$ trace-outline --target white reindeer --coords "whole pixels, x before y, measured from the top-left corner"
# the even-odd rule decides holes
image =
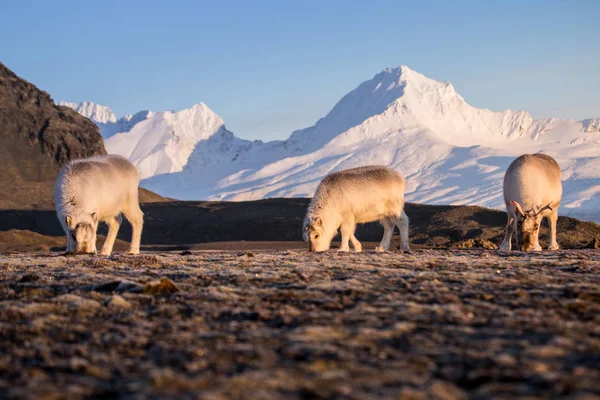
[[[99,254],[110,255],[122,220],[121,213],[125,215],[132,226],[132,237],[129,254],[139,254],[143,220],[143,214],[139,206],[138,196],[139,174],[136,168],[125,158],[117,155],[107,155],[72,161],[62,167],[55,185],[54,196],[57,216],[67,236],[67,252],[77,252],[96,253],[96,233],[99,221],[105,221],[109,227],[108,234]]]
[[[408,236],[409,220],[404,211],[405,180],[401,174],[385,166],[368,166],[335,172],[327,176],[321,181],[311,202],[304,220],[303,233],[304,240],[309,243],[309,251],[325,251],[329,249],[332,240],[340,228],[341,234],[341,244],[339,251],[345,252],[349,250],[349,241],[356,252],[362,251],[362,245],[356,238],[354,234],[357,223],[366,223],[379,220],[384,227],[384,234],[381,242],[376,250],[380,252],[388,250],[391,242],[394,226],[398,226],[400,231],[401,249],[409,250]]]
[[[561,202],[562,193],[561,174],[560,167],[552,157],[544,154],[525,154],[514,160],[507,169],[504,179],[504,196],[508,217],[505,236],[499,251],[511,251],[511,236],[516,230],[516,240],[518,246],[520,237],[522,241],[521,250],[526,251],[542,251],[538,240],[540,224],[543,217],[547,217],[549,221],[551,238],[549,250],[557,250],[559,246],[556,239],[556,225],[558,217],[558,208]]]

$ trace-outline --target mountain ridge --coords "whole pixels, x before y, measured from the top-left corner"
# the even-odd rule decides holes
[[[407,177],[407,200],[432,204],[472,204],[503,209],[502,188],[503,172],[512,159],[523,153],[545,152],[555,157],[561,165],[566,193],[561,211],[566,214],[600,221],[600,206],[593,205],[600,197],[600,167],[600,118],[576,121],[555,118],[535,119],[526,111],[508,110],[496,112],[471,106],[455,90],[451,83],[435,81],[405,66],[383,70],[348,93],[322,118],[310,127],[294,131],[286,140],[269,142],[249,141],[238,138],[221,125],[209,135],[192,136],[176,167],[158,171],[159,156],[151,163],[159,173],[154,173],[137,161],[147,172],[142,185],[163,195],[184,200],[250,200],[272,197],[306,197],[311,195],[322,177],[336,170],[371,164],[384,164],[399,170]],[[171,143],[162,132],[157,147]],[[109,152],[113,138],[109,138],[106,143]]]

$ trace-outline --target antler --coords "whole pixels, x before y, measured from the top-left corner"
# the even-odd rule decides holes
[[[525,214],[522,208],[518,202],[514,201],[510,201],[509,204],[513,205],[515,210],[523,217],[525,216]]]
[[[551,202],[547,204],[547,205],[536,211],[535,215],[537,216],[538,215],[543,211],[547,209],[550,209],[548,210],[553,211],[553,208],[550,206]]]

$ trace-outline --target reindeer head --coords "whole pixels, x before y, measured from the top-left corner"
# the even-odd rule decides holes
[[[326,235],[321,218],[317,216],[312,218],[305,218],[304,222],[303,237],[305,241],[309,243],[309,251],[314,252],[319,252],[328,250],[330,246],[332,237],[328,237],[332,235]]]
[[[83,214],[74,216],[68,215],[65,217],[65,221],[72,239],[76,244],[76,253],[90,253],[95,252],[96,232],[98,221],[97,215],[95,212],[90,214]]]
[[[542,212],[548,209],[551,211],[554,209],[550,206],[551,203],[541,208],[537,206],[526,212],[524,211],[519,203],[514,200],[509,203],[513,205],[517,219],[517,241],[519,246],[519,239],[521,250],[528,252],[536,249],[533,247],[535,247],[539,233],[540,225],[543,216]]]

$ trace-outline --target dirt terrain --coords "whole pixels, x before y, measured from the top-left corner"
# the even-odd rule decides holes
[[[600,253],[595,250],[560,251],[528,255],[517,251],[505,256],[489,250],[415,250],[409,253],[318,254],[290,251],[147,253],[138,257],[118,255],[108,258],[89,256],[64,256],[56,253],[0,254],[0,393],[11,398],[264,398],[364,398],[445,399],[506,397],[589,398],[600,395]]]

